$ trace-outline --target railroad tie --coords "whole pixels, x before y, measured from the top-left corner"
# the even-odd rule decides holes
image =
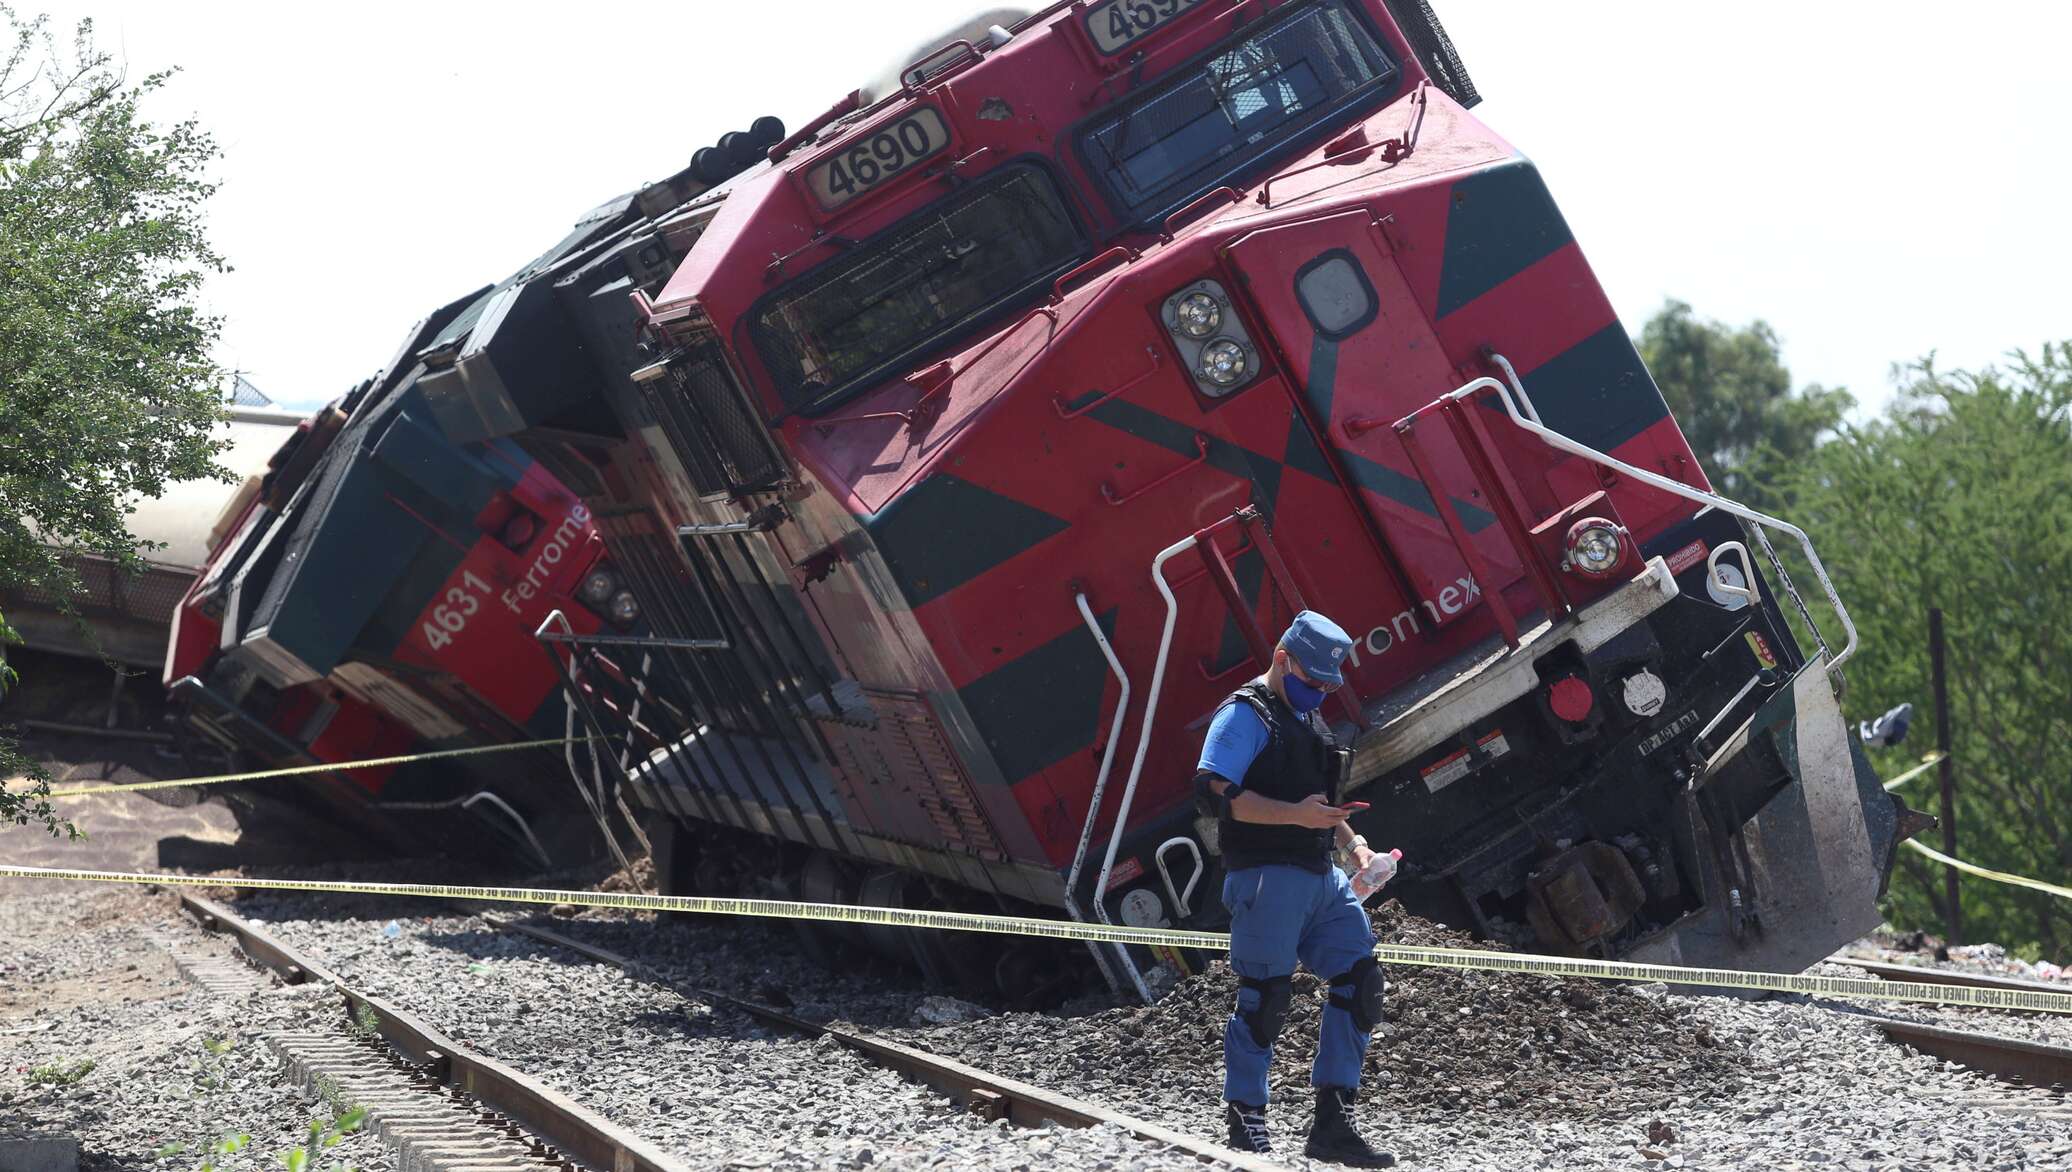
[[[1950,1108],[1983,1110],[2009,1116],[2061,1123],[2072,1122],[2072,1102],[2061,1092],[2046,1088],[2007,1087],[1972,1091],[1925,1093],[1918,1098],[1923,1104],[1932,1103],[1944,1109]]]
[[[387,1058],[386,1052],[327,1033],[282,1032],[266,1035],[267,1044],[284,1062],[291,1078],[317,1096],[366,1110],[366,1128],[396,1155],[397,1172],[538,1172],[546,1166],[544,1150],[515,1126],[487,1121],[479,1110],[419,1084]]]
[[[153,930],[145,933],[147,939],[170,956],[179,972],[189,981],[216,996],[232,999],[241,999],[273,987],[271,977],[256,970],[236,957],[222,955],[192,946],[165,933]]]

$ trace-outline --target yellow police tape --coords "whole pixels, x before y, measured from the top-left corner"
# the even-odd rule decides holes
[[[1938,764],[1948,755],[1942,751],[1936,750],[1924,756],[1916,766],[1884,783],[1883,788],[1888,791],[1894,790]]]
[[[1991,880],[2045,892],[2063,898],[2072,899],[2072,888],[2061,886],[2015,874],[1998,871],[1951,857],[1910,838],[1905,845],[1937,862],[1952,867],[1962,872]]]
[[[234,889],[416,897],[498,903],[536,904],[802,920],[1013,935],[1089,942],[1228,951],[1228,934],[1169,928],[1150,928],[971,913],[706,896],[673,896],[546,889],[373,882],[201,877],[0,865],[0,878],[45,879],[106,883],[229,887]],[[1542,976],[1693,985],[1801,994],[2072,1014],[2072,993],[1949,986],[1928,983],[1699,968],[1477,950],[1380,944],[1374,954],[1385,963],[1466,971],[1502,971]]]
[[[328,773],[494,753],[585,742],[595,737],[559,738],[441,750],[336,763],[325,763],[246,772],[141,782],[84,786],[54,791],[47,796],[57,798],[211,785],[288,776]]]

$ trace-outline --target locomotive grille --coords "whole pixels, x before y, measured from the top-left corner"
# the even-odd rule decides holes
[[[895,802],[909,801],[926,816],[925,826],[908,819],[904,824],[879,828],[920,843],[934,842],[984,858],[1003,859],[1007,856],[975,793],[924,699],[867,688],[865,692],[878,717],[875,726],[860,727],[829,721],[823,724],[843,774],[866,785],[886,787],[896,794]]]
[[[1388,7],[1416,55],[1438,86],[1464,108],[1476,106],[1481,99],[1457,51],[1427,0],[1388,0]]]
[[[648,409],[660,425],[699,493],[706,496],[735,495],[771,489],[784,481],[786,467],[730,370],[717,344],[706,341],[679,352],[663,365],[661,376],[640,383]]]
[[[726,634],[678,551],[675,538],[646,509],[622,513],[599,513],[596,524],[606,538],[614,567],[623,575],[641,607],[641,613],[654,634],[668,638],[701,639],[725,638]]]

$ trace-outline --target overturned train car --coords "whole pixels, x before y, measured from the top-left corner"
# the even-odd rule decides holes
[[[485,314],[497,313],[510,282],[465,297],[420,322],[385,371],[318,413],[278,450],[263,481],[223,522],[223,532],[175,614],[164,678],[186,732],[189,764],[198,771],[229,764],[251,769],[343,763],[565,738],[573,723],[554,664],[537,637],[550,615],[559,631],[589,636],[639,629],[638,605],[617,579],[585,504],[536,460],[511,441],[455,444],[431,421],[422,388],[446,375]],[[386,764],[305,778],[252,780],[220,788],[251,833],[294,836],[320,854],[444,853],[536,865],[569,864],[602,854],[631,821],[586,779],[589,746],[577,744]]]
[[[1831,647],[1771,545],[1813,552],[1791,526],[1716,497],[1533,165],[1473,117],[1474,90],[1427,7],[1412,0],[1305,0],[1225,8],[1063,3],[1013,24],[973,28],[913,63],[884,95],[856,92],[724,184],[661,185],[601,210],[597,231],[511,291],[512,312],[425,399],[458,441],[517,440],[583,495],[651,625],[642,639],[556,645],[588,728],[611,741],[633,799],[657,818],[662,882],[686,890],[716,876],[701,827],[734,827],[785,845],[762,868],[802,898],[1048,908],[1130,924],[1220,925],[1218,847],[1188,793],[1203,726],[1298,607],[1330,613],[1360,639],[1331,717],[1353,752],[1344,795],[1372,803],[1354,826],[1405,856],[1393,891],[1412,909],[1526,948],[1740,967],[1801,968],[1867,929],[1908,819],[1845,734],[1838,669],[1856,645],[1845,610],[1812,560]],[[873,938],[933,970],[1033,981],[1027,962],[917,934]],[[1093,953],[1118,984],[1199,959],[1126,950]]]

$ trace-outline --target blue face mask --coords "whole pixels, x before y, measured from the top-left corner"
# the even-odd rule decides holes
[[[1283,685],[1289,704],[1298,715],[1307,715],[1320,707],[1327,693],[1307,682],[1291,671],[1283,677]]]

